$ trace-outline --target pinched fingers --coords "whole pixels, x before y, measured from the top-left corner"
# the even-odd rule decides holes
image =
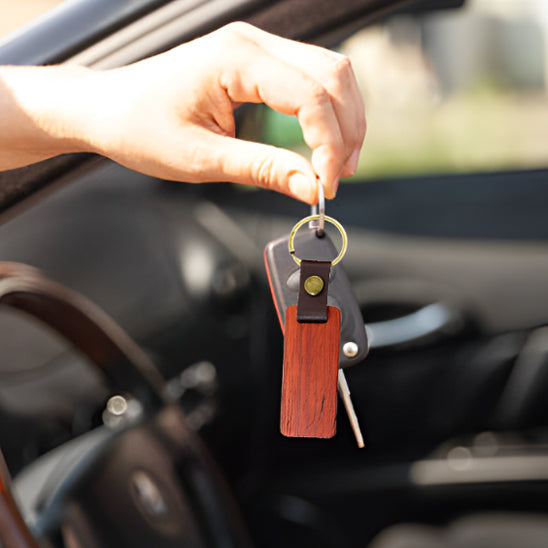
[[[277,37],[243,23],[229,25],[211,34],[128,68],[124,73],[132,75],[149,111],[151,98],[156,96],[145,82],[154,80],[154,90],[158,89],[158,82],[162,81],[163,101],[154,101],[154,123],[158,128],[155,134],[146,127],[141,133],[147,136],[152,152],[139,160],[141,170],[167,178],[202,182],[216,180],[234,181],[274,189],[310,203],[317,199],[317,175],[323,184],[326,197],[334,198],[339,177],[353,173],[365,131],[362,100],[348,59],[333,52]],[[245,102],[264,103],[282,113],[296,116],[302,128],[305,141],[312,150],[311,164],[304,158],[290,151],[234,139],[233,106]],[[124,161],[136,163],[134,153]],[[151,70],[163,78],[149,78]],[[184,65],[185,71],[172,69]],[[148,73],[148,81],[141,77]]]
[[[314,114],[307,118],[299,118],[307,144],[313,149],[313,165],[324,184],[328,195],[331,186],[336,184],[337,177],[350,175],[355,171],[366,128],[364,105],[350,61],[346,56],[315,46],[296,42],[267,33],[247,24],[239,23],[232,26],[234,31],[246,39],[252,41],[273,56],[302,71],[321,87],[329,101],[338,126],[338,135],[323,133],[318,140],[317,133],[321,131],[322,123],[316,127],[317,119]],[[314,113],[321,115],[321,108]]]
[[[264,50],[257,44],[247,41],[231,47],[233,61],[224,65],[220,82],[232,102],[246,102],[263,103],[280,112],[297,117],[302,128],[305,141],[313,151],[312,163],[324,186],[328,197],[334,197],[339,174],[345,160],[345,147],[338,118],[329,94],[323,85],[300,68],[288,63]],[[313,172],[309,185],[315,187],[315,178]]]

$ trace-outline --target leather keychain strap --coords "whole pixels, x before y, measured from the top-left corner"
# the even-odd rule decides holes
[[[327,301],[329,277],[331,265],[331,261],[322,261],[302,260],[300,268],[300,279],[297,310],[297,320],[302,323],[323,323],[327,321]]]

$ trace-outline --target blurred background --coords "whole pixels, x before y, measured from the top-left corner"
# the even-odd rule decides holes
[[[340,50],[351,57],[366,103],[368,131],[356,179],[386,177],[402,175],[487,171],[544,167],[548,166],[548,94],[546,78],[547,58],[548,1],[540,0],[468,0],[462,9],[392,17],[357,33],[342,44]],[[272,139],[280,146],[289,145],[304,151],[298,124],[275,113],[268,112],[264,138]]]

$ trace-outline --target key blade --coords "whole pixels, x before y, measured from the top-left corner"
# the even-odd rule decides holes
[[[338,390],[344,405],[359,448],[364,448],[365,445],[363,436],[355,410],[350,395],[350,391],[343,369],[338,369]]]

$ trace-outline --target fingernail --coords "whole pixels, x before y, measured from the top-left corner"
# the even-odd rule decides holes
[[[312,203],[314,201],[316,192],[315,183],[301,173],[297,172],[289,176],[289,189],[292,195],[308,203]]]
[[[358,148],[353,151],[346,163],[345,166],[346,169],[353,174],[354,174],[357,168],[360,156],[361,149]]]

